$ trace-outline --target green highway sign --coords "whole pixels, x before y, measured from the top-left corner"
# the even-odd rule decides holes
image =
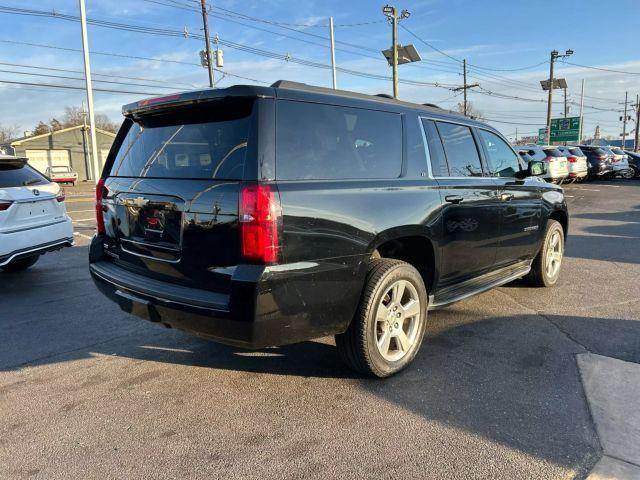
[[[547,142],[544,141],[546,140],[545,137],[546,128],[540,128],[538,132],[538,139],[537,144],[539,145],[543,145]]]
[[[570,117],[566,118],[551,119],[551,132],[550,134],[551,142],[570,142],[579,141],[580,121],[580,117]]]

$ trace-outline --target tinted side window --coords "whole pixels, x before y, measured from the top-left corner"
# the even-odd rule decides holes
[[[482,176],[482,169],[480,159],[476,145],[469,127],[443,122],[436,122],[444,147],[449,168],[450,175],[455,177],[472,176]]]
[[[441,140],[434,122],[430,120],[423,119],[422,122],[427,141],[433,176],[449,176],[449,170]]]
[[[277,102],[276,137],[276,178],[280,180],[321,179],[395,178],[399,176],[402,168],[402,122],[399,114],[354,108],[282,100]]]
[[[21,161],[9,161],[5,162],[0,162],[0,188],[5,188],[25,186],[42,185],[49,183],[47,179],[34,169]]]
[[[520,166],[518,158],[509,146],[498,136],[493,133],[480,129],[480,137],[487,153],[487,159],[490,175],[501,177],[514,177],[516,173],[520,171]]]

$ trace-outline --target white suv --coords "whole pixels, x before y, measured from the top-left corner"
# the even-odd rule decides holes
[[[23,270],[35,264],[39,256],[47,252],[73,245],[73,231],[72,222],[66,211],[64,204],[64,190],[58,185],[52,182],[27,164],[27,159],[4,155],[0,155],[0,269],[11,271]]]

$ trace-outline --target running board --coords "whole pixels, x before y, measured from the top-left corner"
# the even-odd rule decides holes
[[[472,296],[505,284],[524,276],[531,270],[530,261],[524,261],[468,280],[459,284],[447,287],[438,292],[434,299],[430,299],[429,310],[437,308],[457,302]]]

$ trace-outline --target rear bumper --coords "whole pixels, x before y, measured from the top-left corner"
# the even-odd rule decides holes
[[[218,342],[246,348],[261,348],[299,342],[345,331],[355,312],[362,286],[354,281],[340,281],[337,277],[345,277],[344,264],[330,271],[324,265],[320,270],[306,265],[297,270],[293,264],[283,269],[281,264],[273,268],[257,265],[238,265],[233,273],[230,291],[226,293],[213,292],[162,281],[132,272],[106,259],[90,258],[90,273],[98,289],[124,311],[144,319],[182,330]],[[318,290],[318,283],[325,283],[340,291],[339,302],[326,302],[335,292]],[[92,250],[98,248],[94,240]],[[324,280],[333,277],[331,281]]]
[[[63,220],[57,221],[48,225],[16,231],[9,233],[0,233],[0,266],[3,266],[14,260],[35,255],[39,255],[65,247],[73,245],[73,229],[71,221],[69,217],[65,216]]]

